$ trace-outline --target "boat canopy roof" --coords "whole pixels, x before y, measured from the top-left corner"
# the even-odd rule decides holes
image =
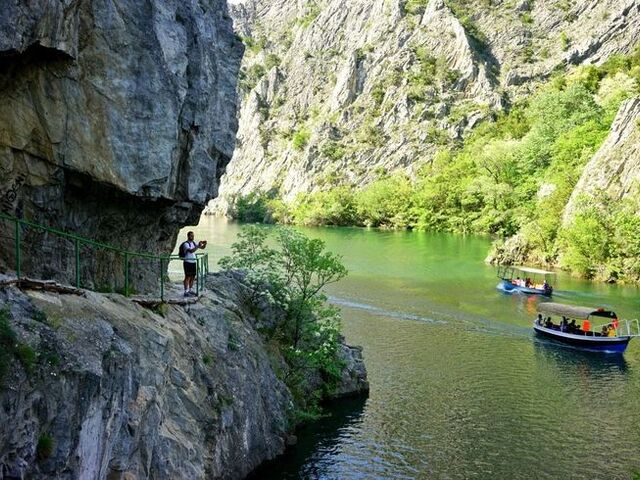
[[[538,312],[548,314],[554,314],[576,319],[586,319],[591,316],[610,318],[617,318],[615,312],[603,309],[604,308],[594,308],[588,307],[567,305],[558,303],[548,302],[543,302],[538,304],[537,309]]]
[[[513,266],[509,268],[516,270],[529,273],[547,275],[555,275],[555,273],[553,272],[534,268],[517,266]]]

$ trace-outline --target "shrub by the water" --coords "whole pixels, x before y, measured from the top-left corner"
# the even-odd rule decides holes
[[[232,216],[240,221],[248,223],[268,223],[269,212],[266,195],[253,192],[245,196],[241,195],[236,198],[233,204],[230,212]]]
[[[244,269],[247,273],[247,278],[253,286],[253,301],[266,300],[283,309],[285,317],[269,334],[272,340],[281,346],[281,352],[290,368],[283,379],[293,393],[297,409],[293,416],[293,423],[317,413],[322,396],[333,388],[340,377],[342,365],[337,355],[340,341],[340,319],[338,309],[327,304],[322,289],[328,284],[338,281],[346,275],[347,271],[337,256],[325,250],[324,241],[311,239],[296,231],[288,229],[279,229],[276,235],[277,246],[273,248],[266,243],[270,232],[260,227],[247,227],[238,236],[238,241],[232,245],[232,254],[220,260],[220,266],[225,269]],[[314,391],[308,376],[311,371],[318,371],[324,380],[324,391]]]

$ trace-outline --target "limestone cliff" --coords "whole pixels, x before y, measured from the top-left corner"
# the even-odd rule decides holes
[[[640,98],[624,101],[611,128],[611,133],[602,146],[586,166],[582,175],[576,186],[568,203],[564,210],[563,221],[565,225],[569,224],[576,209],[576,204],[585,196],[593,198],[598,192],[606,192],[609,198],[617,200],[639,193],[640,169]]]
[[[225,0],[120,0],[116,2],[80,0],[7,0],[0,3],[0,194],[3,211],[135,251],[170,252],[178,230],[183,225],[196,223],[203,205],[217,194],[218,181],[233,152],[236,129],[236,80],[243,48],[233,31]],[[37,231],[25,232],[24,272],[39,276],[61,278],[70,269],[71,242],[53,241]],[[113,259],[93,254],[85,256],[87,282],[97,283],[88,274],[100,272],[106,277],[114,274]],[[3,236],[0,246],[0,267],[13,265],[11,240]],[[43,263],[41,249],[56,253]],[[3,231],[11,225],[2,223]]]
[[[142,308],[121,295],[86,292],[84,296],[19,291],[14,287],[0,288],[0,310],[8,309],[8,327],[0,321],[0,343],[4,349],[10,330],[17,336],[10,346],[15,358],[0,353],[0,370],[3,374],[0,398],[0,478],[117,479],[242,479],[257,465],[283,452],[291,431],[292,396],[281,379],[288,367],[275,348],[256,332],[268,323],[280,321],[277,310],[250,307],[251,290],[239,274],[220,274],[207,278],[208,293],[192,306],[175,306],[156,312]],[[360,350],[344,346],[346,366],[337,394],[359,393],[368,389]]]
[[[608,136],[600,148],[585,166],[579,179],[562,211],[561,225],[563,229],[571,228],[575,215],[591,208],[600,209],[597,215],[603,231],[590,233],[607,244],[607,255],[596,256],[583,253],[589,267],[587,271],[569,268],[579,275],[609,281],[640,281],[640,273],[635,266],[637,257],[634,251],[619,242],[635,242],[636,234],[632,231],[623,231],[614,219],[626,200],[632,205],[630,213],[637,218],[640,211],[635,205],[640,197],[640,98],[632,98],[622,102]],[[520,264],[529,263],[550,266],[563,266],[568,245],[560,245],[556,239],[551,247],[554,254],[545,257],[533,244],[525,229],[505,241],[496,243],[487,258],[487,262],[501,264]],[[541,187],[541,191],[555,186],[548,184]],[[586,244],[596,245],[592,237]],[[578,244],[577,249],[589,250]],[[538,208],[546,208],[539,204]]]
[[[640,3],[636,0],[573,1],[431,0],[307,0],[293,3],[282,0],[236,0],[230,7],[236,26],[248,47],[243,63],[240,85],[244,96],[241,108],[237,150],[222,183],[220,200],[215,207],[225,209],[228,201],[238,194],[273,190],[289,200],[298,192],[318,190],[336,182],[363,186],[382,171],[411,170],[430,160],[437,149],[459,141],[474,125],[530,92],[554,71],[574,64],[601,63],[614,53],[628,53],[635,45],[640,24]]]

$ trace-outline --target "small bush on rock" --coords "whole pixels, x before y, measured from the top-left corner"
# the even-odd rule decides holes
[[[318,239],[311,239],[299,232],[289,229],[277,230],[276,239],[277,245],[275,249],[267,245],[269,231],[260,227],[249,227],[239,234],[239,240],[232,245],[232,255],[221,259],[220,264],[223,269],[243,269],[247,271],[247,278],[254,288],[254,300],[267,299],[284,310],[284,318],[270,334],[282,346],[281,351],[290,369],[283,376],[294,397],[298,411],[293,413],[294,421],[318,411],[318,403],[322,396],[333,388],[340,377],[342,366],[337,354],[340,342],[340,319],[338,309],[327,304],[322,289],[327,285],[343,278],[348,272],[337,255],[325,251],[325,243]],[[313,379],[319,374],[322,381],[322,385],[315,385]]]

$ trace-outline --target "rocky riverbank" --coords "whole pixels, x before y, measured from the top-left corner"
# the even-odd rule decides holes
[[[207,277],[207,290],[197,304],[146,309],[123,296],[86,291],[79,295],[19,290],[11,285],[0,289],[2,314],[0,372],[4,371],[0,401],[0,478],[121,479],[182,478],[242,479],[259,465],[283,452],[291,438],[295,405],[283,378],[289,368],[275,345],[258,332],[282,320],[279,311],[266,305],[257,308],[248,301],[250,290],[239,273],[221,273]],[[335,396],[361,394],[369,390],[360,348],[343,345],[341,354],[345,365]]]

